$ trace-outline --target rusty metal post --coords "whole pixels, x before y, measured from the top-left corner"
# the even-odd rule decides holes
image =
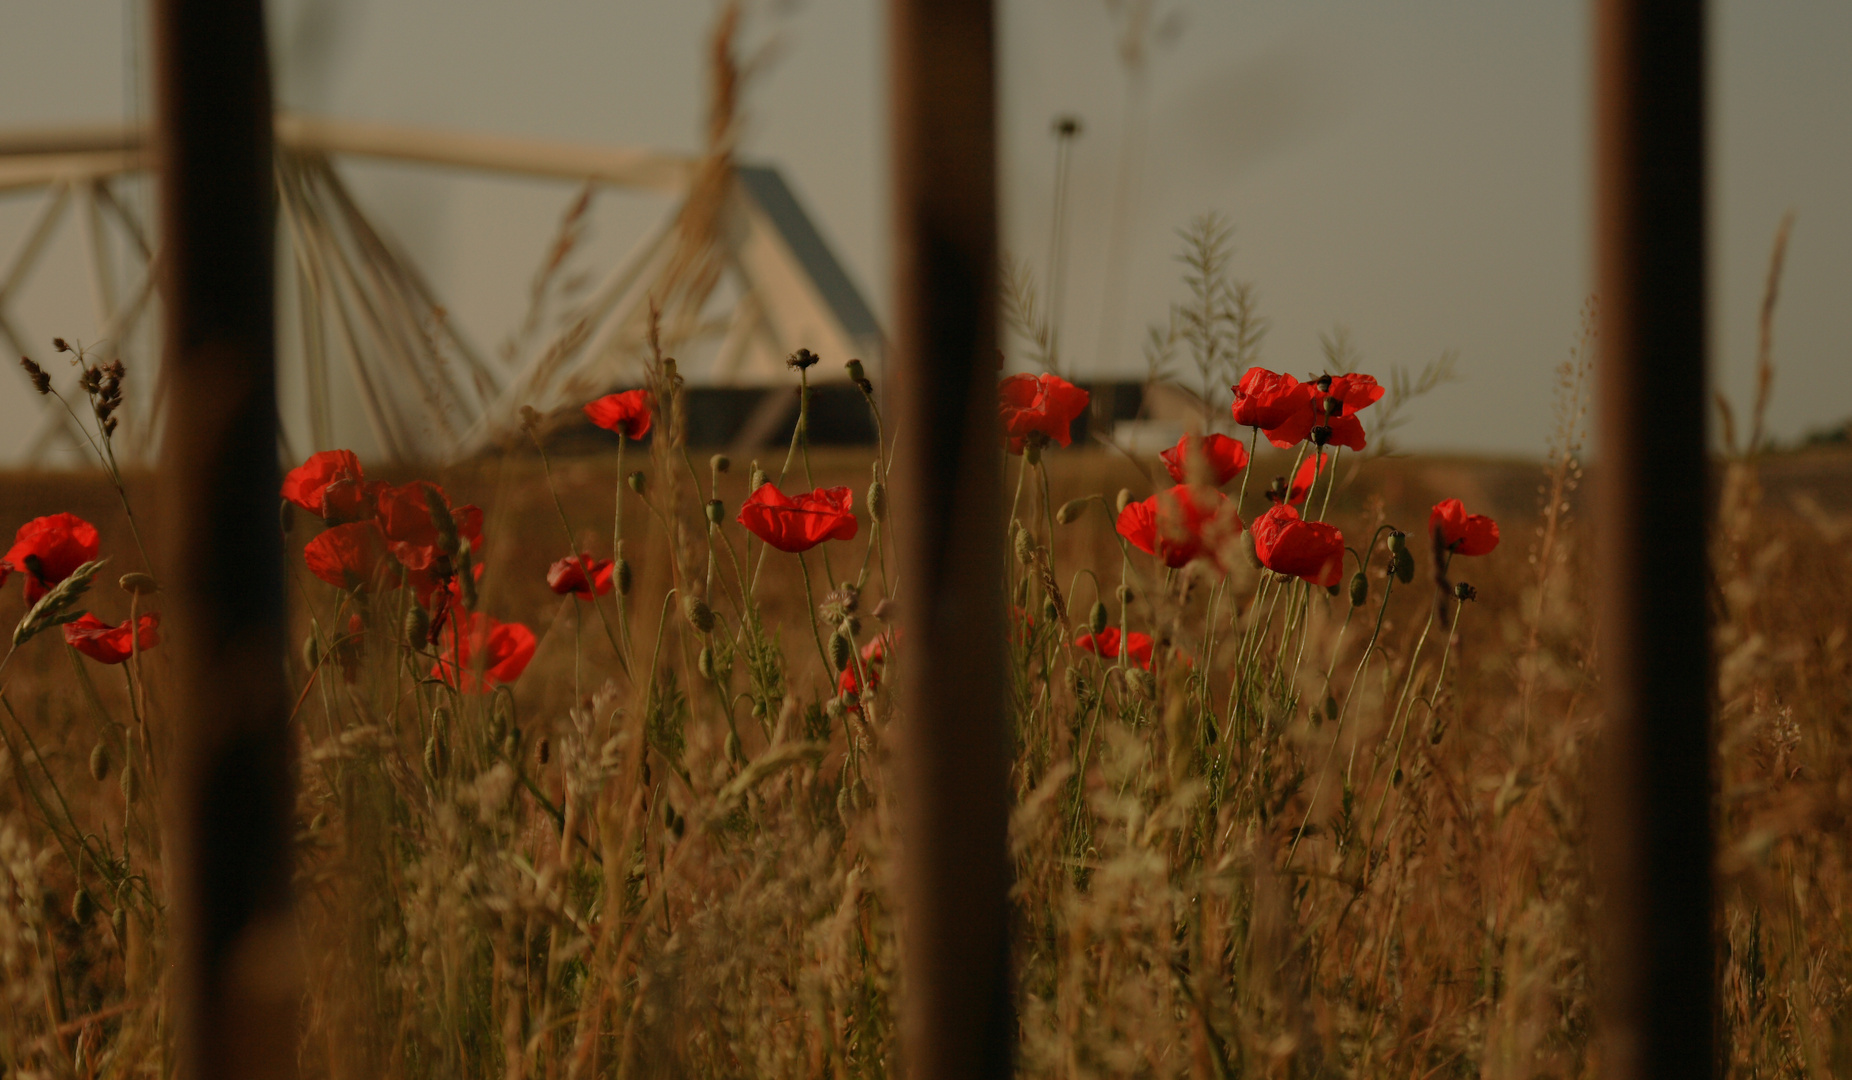
[[[1597,809],[1597,836],[1606,912],[1603,1075],[1612,1078],[1697,1078],[1715,1075],[1710,721],[1711,687],[1707,600],[1705,44],[1705,5],[1699,0],[1596,0],[1597,213],[1601,323],[1600,506],[1603,674],[1610,726]]]
[[[179,755],[168,790],[183,1074],[196,1079],[294,1076],[302,962],[290,906],[289,823],[293,810],[284,659],[285,595],[276,517],[278,484],[273,312],[272,112],[262,0],[157,0],[153,6],[166,336],[163,362],[169,395],[161,455],[163,585],[177,667],[179,707],[173,709]]]
[[[904,966],[904,1074],[914,1080],[1005,1077],[1011,1069],[1015,1032],[1008,966],[1008,744],[1006,708],[1002,493],[996,394],[997,240],[993,10],[989,0],[892,0],[888,6],[894,143],[895,286],[893,360],[899,450],[894,499],[905,578],[901,736]]]

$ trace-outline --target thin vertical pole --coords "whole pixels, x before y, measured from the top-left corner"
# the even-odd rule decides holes
[[[894,505],[905,574],[901,699],[903,970],[904,1074],[914,1080],[1005,1077],[1010,1072],[1015,1031],[1008,973],[1007,757],[1001,472],[996,393],[997,241],[993,10],[989,0],[890,0],[895,236],[894,366],[899,438]]]
[[[1598,245],[1601,322],[1600,506],[1603,675],[1610,727],[1597,813],[1597,838],[1606,917],[1603,1075],[1612,1078],[1697,1078],[1715,1075],[1710,792],[1710,665],[1706,587],[1706,484],[1705,5],[1699,0],[1596,0]]]
[[[177,764],[168,793],[174,851],[182,1075],[199,1079],[293,1077],[302,964],[290,904],[289,820],[293,802],[287,722],[282,555],[276,523],[278,481],[273,318],[273,205],[271,105],[262,0],[156,0],[154,7],[160,208],[164,253],[166,423],[161,451],[163,586],[177,668]]]

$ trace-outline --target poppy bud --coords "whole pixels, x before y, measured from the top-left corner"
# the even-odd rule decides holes
[[[302,647],[304,664],[309,671],[313,672],[319,665],[321,659],[319,644],[313,631],[305,640]]]
[[[119,943],[126,942],[127,926],[127,914],[125,909],[119,908],[112,913],[110,920],[112,928]]]
[[[1028,595],[1028,580],[1025,578],[1018,582],[1014,602],[1016,608],[1021,609],[1026,607]]]
[[[507,727],[506,720],[500,708],[496,708],[492,712],[485,730],[490,744],[500,744],[503,740]]]
[[[633,471],[627,478],[627,482],[632,491],[640,495],[644,493],[646,485],[646,478],[644,473],[640,471]]]
[[[710,465],[713,471],[720,474],[727,474],[730,468],[730,458],[723,454],[714,454],[710,460]]]
[[[743,751],[737,731],[729,731],[724,743],[724,751],[727,759],[736,763],[744,763]]]
[[[1131,603],[1134,597],[1133,593],[1126,585],[1121,584],[1116,591],[1116,597],[1121,605],[1127,605]]]
[[[550,739],[542,737],[539,741],[536,747],[536,759],[538,764],[543,766],[549,763],[550,759]]]
[[[438,549],[448,556],[454,557],[458,554],[459,540],[454,520],[443,496],[433,485],[425,484],[422,488],[427,510],[436,533]]]
[[[619,595],[627,595],[631,590],[633,579],[633,575],[631,567],[627,561],[620,556],[616,562],[615,578]]]
[[[1046,622],[1053,623],[1060,619],[1060,611],[1052,596],[1044,598],[1043,612]]]
[[[1322,447],[1328,444],[1332,435],[1332,430],[1329,426],[1321,424],[1312,428],[1310,434],[1313,442],[1317,447]]]
[[[119,580],[119,587],[124,591],[134,595],[141,596],[149,595],[158,591],[158,586],[155,579],[150,574],[139,572],[130,572],[122,576]]]
[[[1343,402],[1337,398],[1325,398],[1323,409],[1325,415],[1329,417],[1334,417],[1341,414],[1343,407]]]
[[[94,747],[89,757],[89,772],[93,779],[99,783],[106,779],[111,763],[106,743],[99,742]]]
[[[825,713],[832,722],[840,724],[845,720],[847,708],[842,696],[838,695],[830,698],[825,705]]]
[[[1463,602],[1476,600],[1477,592],[1475,587],[1465,582],[1459,582],[1454,585],[1453,594],[1455,598]]]
[[[710,606],[699,596],[689,596],[684,603],[684,614],[690,624],[698,631],[704,634],[711,632],[715,626],[716,618]]]
[[[758,461],[756,459],[751,462],[749,478],[749,487],[755,491],[766,483],[767,479]]]
[[[1405,550],[1395,559],[1394,569],[1397,579],[1404,584],[1408,584],[1412,582],[1415,570],[1415,564],[1412,555]]]
[[[887,508],[885,485],[878,479],[871,482],[867,494],[867,503],[870,515],[875,521],[880,522],[885,520]]]
[[[1339,586],[1334,583],[1326,587],[1326,589],[1328,596],[1335,597],[1339,595]]]
[[[405,644],[414,651],[422,649],[429,643],[430,617],[423,607],[417,604],[412,604],[406,615],[403,628]]]
[[[1109,613],[1103,602],[1096,601],[1089,613],[1089,630],[1096,635],[1101,634],[1109,622]]]
[[[1132,493],[1127,489],[1123,488],[1116,494],[1115,505],[1115,514],[1123,514],[1127,506],[1132,500]]]
[[[1351,602],[1354,608],[1361,606],[1367,601],[1369,594],[1369,589],[1367,577],[1363,572],[1359,571],[1352,576],[1349,587],[1349,593]]]
[[[697,668],[702,677],[712,681],[715,677],[715,667],[714,658],[711,646],[703,646],[697,657]]]
[[[836,671],[843,671],[848,665],[852,650],[852,643],[839,631],[831,635],[828,644],[829,660]]]
[[[1155,679],[1151,673],[1141,668],[1133,667],[1126,670],[1126,676],[1128,687],[1142,697],[1147,699],[1154,698],[1156,691],[1156,684]]]
[[[473,612],[477,609],[478,599],[476,587],[476,578],[473,572],[471,553],[466,546],[461,552],[461,565],[456,579],[460,587],[462,603],[466,610]]]
[[[432,722],[433,730],[439,734],[449,731],[452,717],[448,708],[440,705],[433,711]]]
[[[423,761],[428,775],[437,780],[444,779],[448,770],[448,752],[445,744],[434,735],[427,739],[423,753]]]
[[[706,515],[709,522],[716,526],[723,524],[725,517],[725,507],[723,502],[717,498],[709,500],[706,506]]]
[[[1032,564],[1035,558],[1035,546],[1034,539],[1027,530],[1018,526],[1014,536],[1014,551],[1018,561],[1026,566]]]
[[[1327,720],[1334,720],[1337,718],[1339,709],[1338,704],[1334,696],[1328,694],[1324,704],[1324,712]]]
[[[81,925],[89,922],[93,917],[96,911],[94,900],[86,889],[80,886],[76,891],[73,897],[71,912],[72,921]]]
[[[1068,501],[1060,507],[1056,514],[1056,520],[1061,524],[1069,524],[1078,519],[1085,511],[1090,500],[1086,498],[1079,498]]]

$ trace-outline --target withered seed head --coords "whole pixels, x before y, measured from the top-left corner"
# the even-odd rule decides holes
[[[817,364],[821,360],[816,354],[805,348],[800,348],[788,357],[786,362],[788,367],[794,370],[803,371]]]
[[[42,395],[51,393],[51,381],[49,375],[38,365],[28,357],[22,356],[20,360],[22,366],[28,375],[35,390]]]
[[[67,341],[61,337],[55,337],[52,341],[55,350],[61,353],[70,352],[71,348]]]

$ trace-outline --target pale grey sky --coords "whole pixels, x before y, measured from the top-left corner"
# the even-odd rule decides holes
[[[1076,113],[1087,126],[1075,149],[1065,339],[1075,365],[1136,370],[1139,338],[1180,291],[1173,230],[1201,211],[1219,210],[1237,227],[1235,274],[1256,284],[1272,327],[1262,362],[1288,371],[1318,368],[1320,333],[1346,324],[1371,371],[1418,365],[1455,348],[1463,378],[1421,404],[1401,441],[1415,447],[1534,454],[1548,437],[1553,369],[1569,352],[1590,282],[1587,4],[1461,0],[1175,0],[1172,31],[1150,58],[1117,346],[1096,345],[1111,318],[1104,276],[1127,93],[1104,0],[1002,0],[1003,201],[1008,249],[1042,269],[1049,240],[1054,115]],[[696,148],[702,107],[701,43],[713,7],[702,0],[278,0],[272,5],[281,101],[292,107],[351,118],[607,143]],[[1772,434],[1786,439],[1852,416],[1852,128],[1843,113],[1852,96],[1852,6],[1835,0],[1721,0],[1713,3],[1713,362],[1723,390],[1745,398],[1767,249],[1783,212],[1798,214],[1779,314]],[[748,94],[746,156],[780,166],[879,313],[886,313],[884,38],[877,0],[807,0],[761,9],[747,36],[777,47]],[[522,316],[527,282],[572,191],[569,185],[458,178],[426,168],[367,166],[350,170],[367,209],[407,246],[477,344],[492,349]],[[139,35],[126,0],[11,0],[0,12],[0,128],[125,118],[139,106],[128,61]],[[88,321],[76,256],[58,255],[12,310],[38,339]],[[588,258],[614,260],[657,207],[647,198],[604,201]],[[24,438],[25,385],[0,382],[0,461]],[[15,243],[29,215],[25,199],[0,195],[0,251]]]

